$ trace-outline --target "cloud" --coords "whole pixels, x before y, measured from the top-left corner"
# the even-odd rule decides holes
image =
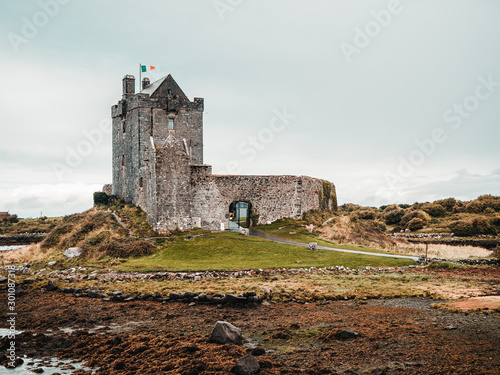
[[[41,215],[52,217],[61,216],[82,211],[93,207],[93,192],[101,190],[102,185],[70,184],[39,184],[37,185],[15,186],[14,187],[4,186],[0,186],[0,210],[15,213],[21,217],[37,217]]]
[[[361,204],[371,206],[378,206],[386,204],[397,203],[430,202],[440,199],[451,197],[461,200],[470,200],[486,194],[500,195],[500,170],[498,169],[485,174],[474,173],[463,169],[439,177],[413,179],[410,183],[394,188],[383,187],[378,189],[375,195],[371,195],[359,201]]]
[[[2,182],[8,185],[8,199],[2,197],[0,211],[6,203],[26,216],[37,216],[40,209],[59,215],[90,207],[91,187],[111,182],[111,137],[109,133],[76,163],[67,163],[79,146],[88,139],[83,132],[95,130],[104,119],[110,120],[110,107],[120,99],[123,75],[137,73],[139,63],[154,65],[166,74],[171,73],[189,97],[205,97],[204,130],[205,160],[217,173],[227,170],[227,161],[237,160],[243,174],[302,174],[330,180],[336,184],[339,200],[370,204],[429,199],[436,195],[473,198],[485,192],[499,192],[489,173],[498,167],[500,127],[500,89],[481,105],[435,152],[393,191],[387,190],[384,173],[397,171],[400,157],[408,158],[418,141],[429,137],[434,128],[443,126],[443,113],[473,94],[480,75],[500,80],[500,51],[495,44],[500,34],[497,17],[500,1],[478,1],[428,0],[404,3],[404,10],[348,64],[338,46],[343,42],[353,43],[356,27],[364,27],[376,11],[387,8],[387,1],[358,2],[277,0],[272,2],[259,0],[243,2],[221,20],[210,1],[87,0],[69,2],[15,54],[7,38],[0,39],[2,81],[0,167]],[[238,153],[238,145],[268,126],[274,109],[286,107],[297,117],[249,162]],[[40,10],[39,0],[6,2],[0,15],[0,34],[21,33],[24,17],[29,19]],[[54,164],[73,165],[61,176],[54,172]],[[52,206],[51,193],[64,195]],[[467,170],[468,176],[453,171]]]

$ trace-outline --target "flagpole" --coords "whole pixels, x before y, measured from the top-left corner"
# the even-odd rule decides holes
[[[139,77],[139,89],[138,93],[139,92],[141,91],[142,79],[142,65],[140,62],[139,69],[140,74]]]

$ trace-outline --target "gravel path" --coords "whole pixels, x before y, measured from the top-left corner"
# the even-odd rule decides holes
[[[325,250],[334,251],[357,254],[379,256],[383,257],[398,258],[411,259],[416,262],[418,261],[418,257],[399,255],[379,253],[350,250],[331,247],[322,246],[318,246],[318,249]],[[250,229],[249,234],[252,236],[258,237],[274,241],[279,243],[295,245],[299,246],[308,247],[308,244],[296,241],[281,238],[271,235],[265,233],[254,229]]]

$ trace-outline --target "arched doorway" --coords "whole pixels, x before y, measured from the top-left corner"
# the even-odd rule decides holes
[[[229,208],[229,230],[237,230],[241,228],[250,228],[250,223],[251,205],[249,202],[241,201],[232,202]]]

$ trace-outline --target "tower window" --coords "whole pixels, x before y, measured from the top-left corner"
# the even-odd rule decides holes
[[[126,133],[126,122],[124,121],[122,121],[122,129],[123,133]]]
[[[124,167],[125,165],[125,157],[123,154],[121,157],[121,166]]]
[[[168,128],[169,130],[173,130],[174,128],[174,120],[173,118],[169,118],[168,121]]]
[[[143,185],[143,178],[141,178],[143,177],[139,178],[139,187],[141,187],[142,189]]]

